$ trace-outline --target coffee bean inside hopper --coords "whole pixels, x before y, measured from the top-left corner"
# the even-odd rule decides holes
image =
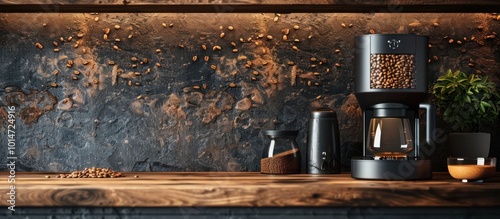
[[[414,54],[370,54],[370,88],[375,89],[402,89],[415,88],[416,84],[415,83],[415,73]]]

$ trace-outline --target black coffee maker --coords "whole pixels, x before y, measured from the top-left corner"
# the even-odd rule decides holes
[[[351,173],[355,179],[406,180],[430,179],[432,175],[430,160],[423,159],[420,152],[423,145],[425,148],[434,147],[432,136],[435,126],[435,106],[421,103],[427,96],[429,78],[427,69],[428,57],[428,37],[409,34],[370,34],[356,37],[355,66],[355,94],[363,113],[363,157],[356,157],[351,160]],[[425,138],[420,139],[421,123],[425,123]],[[425,121],[421,121],[420,110],[425,110]]]

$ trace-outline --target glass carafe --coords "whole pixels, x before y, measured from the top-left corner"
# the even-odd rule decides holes
[[[414,145],[411,124],[408,118],[371,118],[368,133],[368,142],[367,146],[369,151],[375,156],[375,159],[404,159],[414,149]]]
[[[299,131],[293,130],[265,130],[264,134],[270,138],[269,144],[264,148],[261,161],[261,173],[274,174],[287,174],[300,173],[301,169],[301,157],[299,148],[297,143],[295,139]]]

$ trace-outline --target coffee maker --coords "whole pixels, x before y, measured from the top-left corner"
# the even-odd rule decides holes
[[[428,179],[432,178],[431,161],[423,158],[420,153],[421,146],[434,147],[432,136],[435,126],[435,107],[430,104],[420,103],[426,98],[428,90],[428,37],[410,34],[371,34],[356,37],[355,66],[355,95],[362,110],[363,124],[363,157],[354,157],[351,161],[351,175],[355,179],[403,180],[413,180]],[[421,138],[421,126],[425,127],[425,137]],[[421,114],[425,115],[425,121],[421,120]]]

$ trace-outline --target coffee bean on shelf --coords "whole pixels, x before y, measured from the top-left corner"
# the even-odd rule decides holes
[[[107,178],[124,177],[125,175],[119,172],[112,170],[108,168],[99,168],[93,167],[91,168],[84,168],[84,170],[78,171],[74,171],[68,174],[60,174],[55,178]],[[48,177],[45,178],[50,178],[50,176]]]

